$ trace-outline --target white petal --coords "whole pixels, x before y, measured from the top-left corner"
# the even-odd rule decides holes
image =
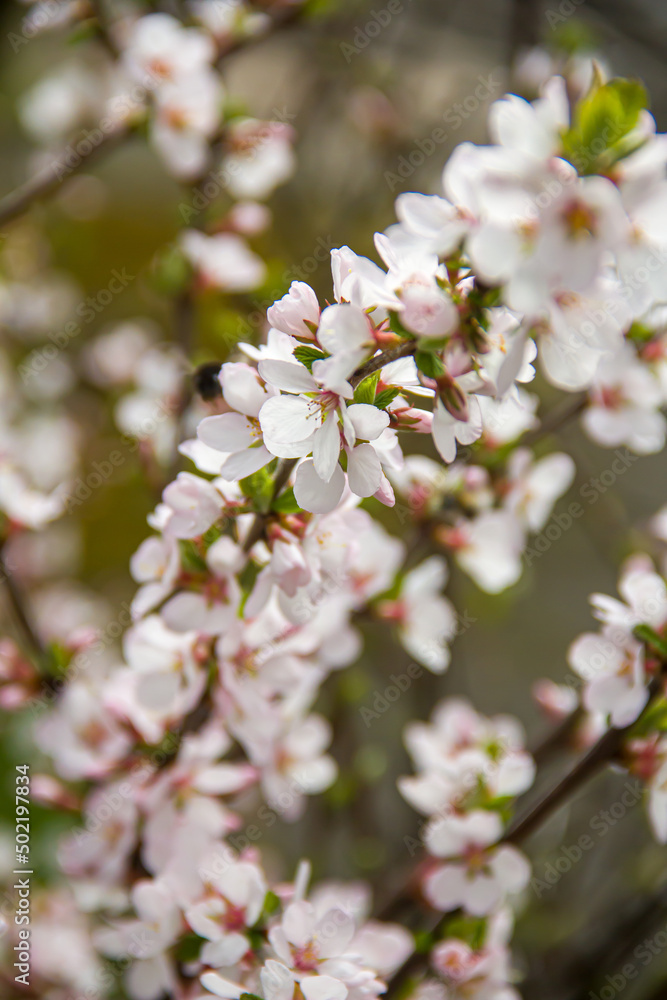
[[[345,475],[338,464],[330,480],[327,484],[317,475],[312,460],[306,460],[298,467],[295,480],[294,491],[297,502],[302,509],[315,513],[327,513],[334,509],[340,501],[345,485]]]
[[[371,444],[361,444],[356,446],[348,452],[348,480],[350,488],[357,496],[366,497],[372,496],[379,489],[382,479],[382,468],[378,457]]]
[[[358,440],[372,441],[379,437],[389,424],[389,414],[375,406],[368,404],[352,404],[347,409],[347,413],[352,423]]]
[[[315,469],[319,477],[325,482],[329,482],[335,470],[340,454],[340,437],[337,413],[335,411],[328,414],[321,427],[314,435],[312,452]]]
[[[243,479],[262,468],[272,460],[273,456],[263,444],[258,447],[247,448],[232,455],[225,461],[220,471],[220,477],[226,481],[231,482]]]
[[[301,442],[308,438],[321,425],[321,410],[319,406],[313,406],[307,399],[286,395],[271,398],[265,403],[260,412],[259,419],[263,434],[269,439],[279,444],[288,445]]]
[[[261,376],[264,380],[282,391],[296,393],[317,391],[317,385],[305,366],[298,363],[292,363],[280,360],[265,360],[259,362],[258,369]]]
[[[240,413],[227,413],[204,418],[197,428],[197,437],[205,444],[221,452],[233,453],[247,448],[257,440],[257,434],[250,420]]]

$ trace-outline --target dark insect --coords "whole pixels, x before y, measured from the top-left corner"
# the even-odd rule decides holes
[[[193,378],[194,386],[197,393],[205,400],[212,400],[222,395],[222,391],[218,376],[223,362],[214,362],[205,363],[201,365],[194,371]]]

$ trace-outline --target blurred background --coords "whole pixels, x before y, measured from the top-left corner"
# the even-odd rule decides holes
[[[310,16],[226,60],[227,92],[259,118],[287,120],[296,130],[297,172],[270,198],[273,225],[252,242],[270,265],[264,288],[248,296],[204,295],[191,325],[190,362],[225,361],[237,341],[260,339],[265,308],[296,278],[310,282],[322,298],[332,295],[328,250],[344,244],[374,258],[372,234],[393,222],[393,200],[402,190],[439,191],[442,168],[454,146],[465,139],[484,143],[487,106],[510,88],[532,97],[540,81],[565,53],[594,53],[612,73],[645,81],[660,132],[667,128],[667,6],[660,0],[507,0],[401,0],[393,6],[323,0]],[[129,376],[107,391],[94,376],[94,338],[138,318],[159,346],[180,340],[178,287],[169,248],[181,227],[184,193],[139,134],[63,184],[55,196],[0,232],[0,338],[15,364],[62,328],[88,295],[96,300],[115,270],[133,277],[67,344],[67,372],[52,365],[50,377],[27,384],[42,443],[34,462],[45,485],[64,471],[85,486],[91,471],[117,449],[123,460],[59,522],[27,543],[22,558],[38,621],[104,624],[115,620],[136,589],[127,570],[129,558],[148,531],[146,520],[171,472],[151,463],[114,420],[114,407],[124,392],[146,391]],[[591,624],[587,600],[592,591],[613,592],[623,557],[648,543],[644,523],[667,499],[665,456],[639,459],[590,504],[581,491],[611,466],[614,455],[593,446],[573,423],[547,442],[549,450],[561,447],[575,457],[579,477],[556,511],[579,499],[585,514],[526,569],[519,585],[491,598],[453,568],[448,594],[469,624],[454,644],[452,666],[443,678],[424,673],[402,697],[370,722],[361,713],[410,662],[384,625],[364,625],[366,648],[356,667],[329,681],[319,705],[336,729],[333,751],[342,772],[331,792],[312,801],[297,826],[276,825],[262,845],[278,871],[288,875],[303,852],[311,855],[317,877],[369,878],[379,903],[389,897],[412,861],[404,838],[417,836],[419,819],[396,792],[395,777],[410,770],[400,735],[407,720],[427,717],[438,699],[452,694],[468,696],[482,713],[513,712],[524,722],[532,747],[554,726],[542,717],[530,694],[537,678],[566,679],[566,647]],[[545,890],[529,891],[515,944],[525,998],[568,1000],[597,994],[625,963],[638,970],[622,991],[628,1000],[667,996],[667,952],[664,943],[646,966],[633,949],[667,927],[667,852],[653,842],[641,806],[631,807],[601,834],[590,821],[619,800],[628,775],[608,773],[593,782],[528,845],[538,878],[585,832],[592,835],[596,847]],[[4,4],[0,34],[0,193],[20,185],[35,147],[28,128],[38,86],[49,116],[66,115],[76,93],[84,103],[99,53],[84,37],[68,44],[57,31],[25,40],[20,33],[25,4]],[[9,820],[10,766],[19,758],[40,762],[30,740],[29,720],[9,719],[1,746],[3,803]],[[36,807],[34,845],[42,878],[55,874],[55,844],[66,818]],[[540,779],[547,788],[568,760],[552,760]],[[555,395],[538,379],[542,413],[547,413]],[[406,530],[395,513],[384,512],[385,525],[399,535]],[[76,81],[62,97],[57,87],[67,73]]]

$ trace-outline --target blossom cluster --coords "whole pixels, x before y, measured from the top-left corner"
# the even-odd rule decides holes
[[[505,716],[486,719],[462,699],[450,698],[436,706],[430,723],[411,723],[405,731],[405,742],[417,772],[415,776],[399,779],[399,790],[412,806],[429,818],[422,836],[429,860],[423,865],[422,888],[426,900],[439,911],[452,914],[432,952],[431,963],[441,982],[423,984],[416,995],[448,995],[457,989],[480,996],[516,996],[511,987],[511,961],[506,946],[512,926],[512,915],[507,903],[527,886],[530,875],[529,861],[515,846],[500,843],[512,801],[532,785],[535,769],[532,757],[524,749],[524,733],[515,719]]]
[[[590,88],[571,111],[564,79],[551,78],[533,104],[509,94],[490,109],[491,146],[460,145],[443,173],[444,195],[403,194],[396,203],[398,222],[374,240],[382,266],[346,247],[331,250],[332,300],[321,304],[310,285],[298,280],[268,310],[266,336],[214,367],[212,390],[192,406],[183,392],[184,351],[165,348],[140,319],[104,330],[82,351],[84,377],[95,387],[119,392],[114,416],[122,432],[145,443],[143,458],[169,469],[176,447],[195,467],[168,481],[130,568],[138,587],[120,652],[94,627],[83,627],[81,602],[52,601],[46,634],[47,684],[14,646],[0,646],[0,705],[37,704],[35,740],[55,771],[32,782],[35,798],[73,813],[78,824],[59,844],[58,860],[71,888],[49,898],[36,922],[38,988],[84,989],[99,979],[100,954],[126,970],[125,988],[132,1000],[217,996],[232,1000],[373,1000],[415,949],[410,932],[372,919],[367,887],[323,882],[308,891],[309,865],[303,862],[290,884],[270,877],[250,815],[299,820],[309,796],[327,791],[337,779],[330,722],[314,709],[324,682],[356,661],[362,646],[361,619],[370,616],[391,625],[408,655],[436,674],[446,671],[458,625],[444,552],[485,591],[496,594],[518,581],[529,534],[541,531],[576,474],[568,454],[544,451],[537,396],[527,390],[538,368],[553,386],[576,397],[584,429],[600,445],[650,453],[664,446],[667,393],[664,262],[667,148],[634,81],[604,80],[595,70]],[[469,996],[509,1000],[516,996],[508,944],[513,922],[512,903],[529,881],[529,861],[505,836],[515,800],[532,785],[536,771],[519,722],[507,716],[484,718],[462,699],[439,703],[429,723],[410,723],[404,739],[417,773],[398,782],[403,797],[426,817],[419,900],[444,916],[430,943],[432,973],[412,991],[421,1000]],[[226,117],[219,58],[239,35],[261,30],[266,17],[243,6],[193,4],[196,27],[156,12],[112,26],[110,76],[92,96],[78,83],[98,114],[132,81],[142,92],[122,114],[123,128],[145,118],[152,143],[173,174],[197,186],[217,156],[230,202],[212,227],[182,231],[174,249],[188,296],[252,291],[265,281],[266,265],[246,241],[269,224],[264,198],[293,171],[290,127]],[[645,558],[636,556],[623,571],[617,599],[593,595],[600,631],[579,637],[569,651],[592,733],[628,728],[623,761],[649,783],[651,817],[659,839],[667,839],[666,744],[660,687],[667,621],[667,585]],[[23,401],[8,391],[1,401],[9,446],[0,461],[0,503],[7,546],[65,512],[67,495],[53,489],[79,461],[66,427],[26,420]],[[44,101],[61,102],[61,117],[50,115],[48,142],[92,114],[90,102],[73,118],[71,82],[33,94],[23,109],[26,123],[44,121]],[[6,288],[0,311],[17,338],[46,330],[31,283]],[[379,502],[441,550],[425,557],[379,522]],[[83,960],[71,970],[48,939],[76,905],[69,944]],[[46,381],[58,402],[74,377],[66,358],[57,357]],[[49,453],[54,469],[30,460],[32,438]],[[37,697],[61,678],[57,697]]]

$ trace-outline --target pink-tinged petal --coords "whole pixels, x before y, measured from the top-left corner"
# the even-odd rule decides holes
[[[303,364],[270,359],[259,362],[258,369],[261,376],[264,380],[282,391],[293,393],[310,392],[317,391],[317,384]]]
[[[357,440],[371,441],[377,439],[389,425],[389,414],[375,406],[368,404],[352,404],[347,409],[347,413],[354,428]]]
[[[292,776],[304,794],[319,794],[331,786],[337,778],[338,770],[336,762],[328,754],[315,759],[298,764],[291,769]]]
[[[315,513],[327,513],[334,509],[340,501],[345,485],[345,475],[338,464],[330,480],[327,484],[317,475],[312,460],[305,460],[298,468],[295,481],[294,491],[297,502],[302,509]]]
[[[197,775],[191,786],[204,794],[220,795],[233,794],[247,787],[255,782],[257,778],[257,770],[251,765],[219,763],[202,769]]]
[[[197,431],[198,438],[205,444],[221,452],[233,453],[249,447],[258,439],[256,427],[248,418],[239,413],[228,413],[204,418],[198,426]]]
[[[388,976],[401,966],[414,950],[414,940],[411,934],[399,925],[376,921],[367,921],[354,939],[351,951],[361,954],[364,964],[376,971],[382,976]]]
[[[335,411],[328,414],[320,429],[314,435],[312,452],[315,469],[319,477],[326,482],[330,481],[337,465],[340,453],[340,435],[337,414]]]
[[[305,758],[321,753],[329,746],[332,738],[332,729],[330,723],[323,716],[316,714],[311,714],[299,724],[292,729],[285,739],[285,748],[289,756],[294,758],[298,757]]]
[[[288,292],[277,302],[267,310],[267,318],[272,327],[287,334],[305,338],[312,339],[313,335],[305,321],[317,325],[320,314],[319,304],[315,293],[311,287],[304,282],[293,281]]]
[[[480,872],[467,882],[463,904],[465,909],[475,916],[484,916],[497,907],[503,898],[503,891],[502,886],[498,880],[484,872]]]
[[[382,479],[382,470],[380,461],[373,447],[369,444],[361,444],[356,446],[348,452],[348,480],[350,488],[357,496],[366,497],[372,496],[379,489]]]
[[[311,436],[321,424],[322,416],[321,408],[316,404],[303,398],[287,395],[270,398],[263,406],[259,416],[260,425],[265,438],[278,444],[290,445],[304,441]]]
[[[395,506],[395,494],[391,484],[383,472],[379,489],[373,494],[374,498],[386,506],[391,507]]]
[[[584,680],[589,682],[604,676],[615,675],[622,669],[625,657],[624,649],[616,644],[606,635],[599,633],[584,633],[575,640],[569,648],[567,656],[568,662],[575,672]]]

